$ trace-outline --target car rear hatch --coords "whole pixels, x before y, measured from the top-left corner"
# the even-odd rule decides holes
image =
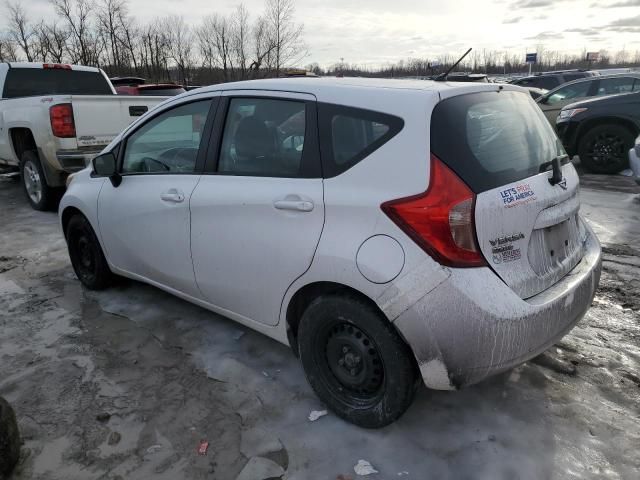
[[[557,182],[551,184],[553,160],[564,157],[565,151],[542,113],[527,93],[498,87],[491,91],[481,91],[444,98],[435,108],[432,116],[431,137],[431,152],[458,175],[476,194],[474,215],[478,246],[490,267],[522,298],[534,296],[557,282],[579,263],[583,255],[583,246],[586,233],[579,216],[578,176],[571,163],[566,160],[557,162]]]

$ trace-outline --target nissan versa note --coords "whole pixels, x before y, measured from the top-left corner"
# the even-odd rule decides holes
[[[123,131],[86,169],[72,176],[60,207],[60,217],[74,271],[88,289],[106,288],[115,274],[143,281],[248,326],[290,346],[300,358],[308,380],[317,394],[336,414],[362,427],[382,427],[399,418],[411,403],[420,379],[431,389],[456,389],[511,368],[539,354],[567,333],[587,312],[600,278],[601,256],[598,238],[579,216],[578,177],[551,127],[525,89],[510,85],[392,80],[293,78],[232,83],[191,91],[163,103]]]

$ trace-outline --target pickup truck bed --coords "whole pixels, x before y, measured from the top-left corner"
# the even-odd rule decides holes
[[[0,63],[0,158],[0,165],[18,167],[21,172],[27,197],[34,208],[42,210],[53,206],[54,189],[65,186],[67,175],[83,168],[122,130],[140,116],[169,97],[147,96],[117,96],[105,73],[96,68],[62,65],[20,63],[16,64]],[[40,197],[32,195],[30,190],[39,189]],[[52,94],[42,94],[50,90]],[[75,92],[68,95],[64,91]]]

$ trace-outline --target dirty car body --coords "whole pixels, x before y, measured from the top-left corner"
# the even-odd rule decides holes
[[[561,338],[583,317],[591,302],[600,276],[600,248],[597,238],[579,216],[578,177],[555,134],[525,89],[509,85],[318,78],[264,80],[207,87],[175,97],[125,130],[103,153],[106,171],[99,156],[91,167],[75,175],[59,208],[75,271],[84,282],[83,266],[101,261],[78,254],[69,224],[80,215],[93,232],[111,272],[145,282],[228,317],[289,345],[301,356],[310,383],[325,402],[339,414],[363,426],[381,426],[395,420],[409,405],[413,389],[399,407],[386,395],[416,372],[430,388],[455,390],[532,358]],[[328,333],[312,329],[313,320],[335,322]],[[394,367],[406,348],[413,366]],[[353,405],[341,398],[343,389],[352,390]],[[307,350],[318,344],[319,356],[311,358]],[[326,372],[328,389],[317,386]],[[314,342],[304,340],[314,330]],[[393,347],[387,356],[387,339]]]

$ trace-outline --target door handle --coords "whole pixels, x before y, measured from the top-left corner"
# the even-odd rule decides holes
[[[168,191],[160,194],[161,201],[162,200],[168,202],[179,203],[183,202],[185,198],[183,193],[178,191],[174,189],[172,189]]]
[[[281,210],[289,210],[305,212],[309,212],[313,210],[314,206],[313,201],[301,200],[278,200],[274,202],[275,208]]]

